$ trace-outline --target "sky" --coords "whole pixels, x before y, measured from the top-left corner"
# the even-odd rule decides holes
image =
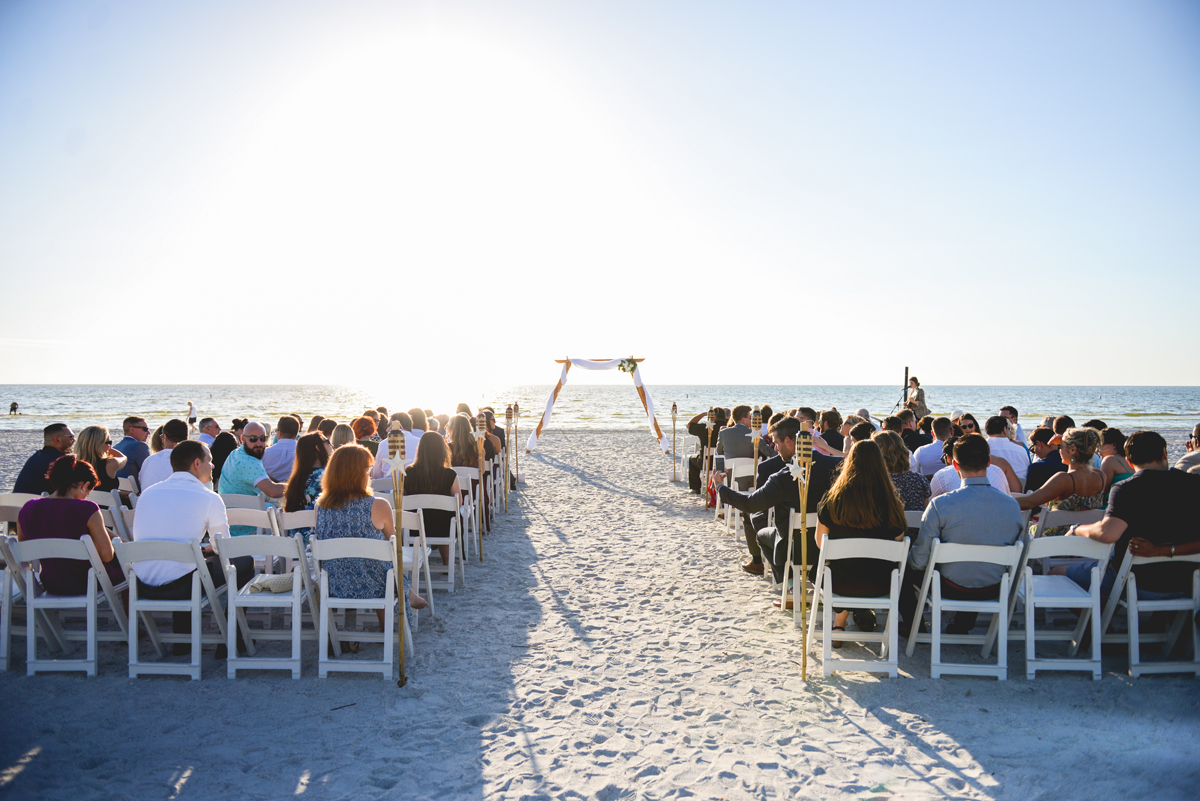
[[[564,2],[14,2],[0,8],[0,383],[312,383],[429,386],[449,391],[556,380],[555,358],[640,356],[647,384],[890,384],[909,366],[924,384],[1200,385],[1200,5],[1189,2],[836,3]],[[629,381],[620,374],[589,373],[575,381]]]

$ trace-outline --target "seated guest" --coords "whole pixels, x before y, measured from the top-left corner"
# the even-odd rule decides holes
[[[1025,492],[1033,492],[1039,489],[1056,473],[1065,472],[1068,468],[1062,461],[1059,447],[1060,439],[1056,443],[1056,438],[1052,429],[1040,427],[1031,432],[1029,440],[1031,449],[1036,459],[1030,464],[1025,483]]]
[[[854,413],[865,422],[867,422],[871,424],[875,430],[881,430],[881,428],[873,419],[866,408],[860,408]]]
[[[395,534],[393,509],[385,499],[373,497],[369,476],[373,458],[369,450],[359,444],[348,444],[335,450],[331,456],[322,479],[322,489],[317,501],[316,539],[357,538],[389,540]],[[343,598],[378,598],[385,594],[385,583],[391,563],[370,559],[336,559],[323,562],[321,566],[328,574],[328,588],[331,596]],[[405,571],[406,607],[423,608],[428,604],[411,590],[409,576]],[[385,611],[376,609],[381,628],[384,624]]]
[[[423,409],[414,407],[407,412],[408,416],[411,421],[411,430],[419,437],[428,430],[428,422]],[[481,407],[480,411],[485,411],[486,407]]]
[[[934,418],[929,415],[919,418],[917,425],[918,430],[929,438],[931,443],[934,439],[932,428]]]
[[[1045,415],[1039,424],[1039,427],[1049,428],[1049,429],[1053,430],[1054,426],[1055,419],[1056,419],[1054,415]]]
[[[955,444],[961,437],[952,437],[943,444],[943,459],[947,466],[934,475],[930,481],[931,499],[965,486],[959,474],[953,467],[953,448]],[[990,464],[985,473],[991,486],[1007,495],[1011,494],[1009,481],[1003,469],[994,464]]]
[[[471,426],[471,419],[460,413],[450,418],[448,425],[451,466],[456,467],[478,468],[479,464],[476,441]],[[484,459],[491,459],[495,457],[498,440],[493,437],[484,436]],[[471,484],[472,492],[478,493],[479,482],[477,478],[472,478]],[[490,493],[485,492],[485,511],[490,512]],[[466,492],[466,488],[462,486],[461,491]]]
[[[1185,444],[1186,454],[1177,461],[1174,466],[1175,470],[1187,471],[1191,471],[1192,468],[1200,466],[1200,425],[1196,425],[1193,429]]]
[[[114,445],[115,449],[128,458],[125,465],[118,473],[118,478],[131,477],[137,480],[141,465],[150,454],[150,449],[146,442],[150,438],[151,430],[143,417],[129,416],[122,421],[123,438]]]
[[[28,501],[19,510],[17,524],[17,540],[22,541],[52,538],[78,541],[83,535],[89,535],[111,581],[115,585],[125,580],[97,504],[85,499],[97,484],[96,473],[88,462],[70,454],[59,456],[48,471],[47,480],[53,495]],[[77,596],[87,593],[87,579],[91,565],[88,561],[52,558],[40,560],[39,582],[46,592],[56,595]]]
[[[309,424],[306,430],[306,433],[313,433],[319,431],[319,425],[326,419],[323,415],[317,414],[311,417]]]
[[[906,573],[901,593],[901,619],[910,623],[921,610],[916,609],[917,595],[928,566],[933,539],[948,543],[1006,546],[1016,543],[1022,535],[1023,519],[1018,502],[992,486],[987,475],[990,459],[989,442],[980,435],[967,435],[957,440],[953,447],[953,466],[962,478],[962,487],[934,498],[924,513],[920,532],[910,552],[911,571]],[[939,567],[942,597],[961,600],[997,599],[1004,570],[1003,566],[983,563],[961,562],[944,564]],[[968,633],[974,626],[977,615],[972,612],[957,612],[947,629],[948,633]]]
[[[714,412],[715,421],[712,429],[707,428],[707,411],[701,412],[690,419],[686,425],[686,429],[689,434],[698,438],[703,447],[712,448],[714,454],[719,442],[719,432],[725,426],[727,419],[723,410],[718,408]],[[701,493],[701,480],[705,467],[702,450],[688,458],[689,487],[693,493]],[[715,465],[711,464],[707,466],[711,470]]]
[[[179,444],[188,440],[190,434],[187,423],[177,418],[169,421],[161,427],[161,437],[162,445],[161,449],[153,453],[144,461],[139,474],[139,483],[143,492],[149,487],[170,477],[172,473],[170,458],[170,451]]]
[[[351,422],[351,427],[354,432],[357,444],[367,448],[374,458],[377,454],[379,444],[379,440],[375,438],[377,429],[376,422],[365,415]]]
[[[237,449],[239,445],[238,440],[231,432],[223,431],[214,437],[214,441],[210,448],[210,452],[214,463],[213,474],[213,485],[219,487],[220,471],[230,453]]]
[[[279,419],[276,430],[277,434],[276,443],[265,450],[262,459],[262,463],[269,477],[276,482],[287,482],[292,473],[300,424],[294,417],[284,416]]]
[[[348,444],[355,444],[356,439],[355,430],[346,424],[338,424],[333,429],[330,437],[331,445],[336,449]]]
[[[506,446],[506,436],[503,427],[498,426],[494,410],[490,408],[485,408],[484,412],[488,434],[494,436],[499,440],[500,451]],[[427,421],[431,418],[426,417]]]
[[[975,434],[982,434],[982,430],[978,422],[971,413],[964,413],[956,418],[952,417],[952,421],[962,429],[962,435]]]
[[[1195,500],[1200,492],[1200,476],[1169,469],[1166,442],[1156,431],[1139,431],[1129,436],[1125,443],[1125,456],[1136,471],[1134,475],[1112,487],[1105,517],[1097,523],[1071,527],[1070,534],[1086,536],[1103,543],[1117,543],[1102,579],[1101,594],[1111,593],[1118,569],[1127,550],[1138,556],[1174,556],[1200,553],[1200,530],[1196,521]],[[1148,600],[1181,597],[1190,594],[1195,563],[1171,563],[1167,562],[1134,567],[1139,598]],[[1091,569],[1096,562],[1085,562],[1052,570],[1066,575],[1085,589],[1090,589]]]
[[[284,495],[284,512],[295,512],[315,509],[315,502],[320,493],[322,477],[333,447],[318,431],[306,434],[297,440],[293,471],[288,480]],[[313,534],[313,529],[299,529],[307,542]]]
[[[718,431],[718,448],[717,453],[727,458],[752,458],[754,454],[752,433],[749,427],[751,420],[751,410],[749,405],[736,405],[732,410],[730,424]],[[743,490],[748,489],[752,481],[752,477],[745,477],[737,488]]]
[[[152,432],[149,441],[149,446],[151,455],[164,451],[163,428],[165,427],[161,425]]]
[[[1092,458],[1099,444],[1099,435],[1095,430],[1088,428],[1071,428],[1064,434],[1060,452],[1068,467],[1067,471],[1055,473],[1044,485],[1034,492],[1014,495],[1023,510],[1045,505],[1048,509],[1074,512],[1093,510],[1103,508],[1104,491],[1106,484],[1104,473],[1091,467]],[[1055,526],[1045,529],[1043,536],[1065,535],[1067,526]]]
[[[895,432],[878,432],[872,440],[854,443],[830,488],[818,506],[818,524],[815,537],[817,548],[823,547],[825,539],[860,538],[897,541],[904,537],[906,528],[904,510],[888,473],[879,443],[886,440],[907,458],[908,452]],[[889,594],[893,565],[881,559],[841,559],[828,563],[832,576],[834,594],[855,597],[872,597]],[[861,631],[875,630],[875,613],[870,610],[856,610],[855,621]],[[844,631],[849,610],[835,608],[834,631]],[[905,474],[922,481],[921,477],[906,470]]]
[[[421,437],[415,460],[407,470],[404,485],[405,495],[439,495],[459,498],[460,488],[456,473],[450,465],[450,455],[444,438],[435,432],[426,432]],[[433,509],[424,511],[426,537],[444,538],[449,536],[451,524],[455,516],[454,512]],[[440,553],[443,564],[449,565],[451,556],[448,543],[435,546]]]
[[[939,417],[933,421],[932,430],[935,438],[933,442],[919,447],[913,455],[913,471],[919,473],[928,480],[937,472],[945,466],[942,460],[944,443],[951,437],[953,426],[949,418]]]
[[[789,515],[791,509],[799,509],[798,485],[786,467],[769,476],[761,488],[747,494],[722,485],[717,488],[719,500],[740,511],[755,514],[775,508],[775,526],[763,526],[756,531],[758,549],[751,549],[751,559],[742,565],[744,570],[756,574],[763,573],[763,556],[771,566],[777,583],[781,581],[786,563]],[[841,460],[814,452],[811,477],[806,498],[807,509],[816,512],[816,506],[830,485],[834,470]],[[778,455],[784,465],[792,461],[796,446],[796,437],[801,428],[801,422],[795,418],[785,417],[771,425],[770,434]],[[800,554],[800,545],[798,536],[793,543],[794,554]],[[812,551],[816,551],[815,540]]]
[[[1124,457],[1124,445],[1127,439],[1119,429],[1109,427],[1100,432],[1100,454],[1102,458],[1100,472],[1104,474],[1106,483],[1103,502],[1107,509],[1108,499],[1113,485],[1130,477],[1136,472]]]
[[[822,411],[819,416],[820,437],[833,449],[839,451],[843,450],[844,444],[844,435],[840,430],[843,424],[842,418],[836,407],[829,410]]]
[[[762,422],[762,427],[759,435],[762,440],[769,441],[769,427],[770,421],[774,414],[773,408],[768,404],[762,404],[760,408],[760,415]]]
[[[21,470],[13,488],[12,492],[40,495],[44,492],[52,492],[53,488],[48,478],[49,469],[57,459],[72,451],[76,438],[70,427],[63,423],[55,423],[43,428],[43,447],[28,458]]]
[[[210,448],[210,450],[217,436],[222,432],[219,424],[213,417],[204,417],[198,423],[200,432],[197,437],[197,441],[201,442]]]
[[[335,419],[329,418],[324,418],[317,424],[317,430],[321,432],[327,439],[332,439],[333,431],[338,425]]]
[[[858,442],[870,439],[876,431],[881,430],[868,421],[864,421],[856,425],[849,431],[848,436],[851,442]]]
[[[412,431],[412,421],[409,415],[403,411],[392,414],[389,422],[392,429],[399,428],[405,441],[405,463],[406,467],[414,462],[421,437]],[[385,439],[376,452],[372,472],[372,478],[376,479],[391,476],[390,453],[389,448]]]
[[[264,426],[257,422],[248,422],[244,429],[242,446],[231,453],[223,466],[219,486],[219,494],[236,494],[254,496],[261,491],[269,498],[280,498],[284,496],[285,485],[270,479],[261,461],[266,449],[268,437]],[[232,537],[256,533],[253,526],[233,526],[230,530]]]
[[[901,420],[898,416],[889,416],[884,419],[880,430],[891,431],[899,435],[904,429],[904,426]]]
[[[371,409],[365,410],[362,416],[370,420],[375,425],[375,431],[370,435],[369,440],[376,443],[382,441],[382,438],[378,435],[378,431],[380,419],[378,412]],[[353,421],[350,425],[354,426]]]
[[[921,475],[910,470],[910,453],[900,436],[888,430],[874,433],[872,439],[878,447],[890,475],[891,481],[903,504],[903,511],[923,511],[928,503],[930,496],[929,482]]]
[[[226,580],[219,558],[212,552],[211,541],[230,535],[225,506],[220,497],[204,486],[212,480],[212,459],[208,448],[200,442],[184,439],[167,452],[173,471],[167,479],[157,482],[140,495],[132,531],[133,541],[166,540],[180,542],[202,540],[207,532],[211,542],[205,549],[207,569],[215,587],[225,586]],[[180,600],[191,598],[193,564],[170,561],[147,561],[137,563],[138,597],[162,600]],[[228,560],[235,567],[238,587],[244,586],[254,575],[253,556],[245,556]],[[191,631],[190,612],[173,612],[173,632],[188,635]],[[177,655],[190,654],[190,643],[177,643],[172,650]],[[217,647],[217,658],[224,658],[227,648],[222,644]]]
[[[231,425],[231,432],[239,446],[242,442],[243,434],[245,426],[249,423],[248,419],[242,418],[233,418]]]
[[[850,414],[845,417],[839,429],[839,433],[843,436],[843,439],[849,435],[851,430],[857,425],[867,421],[855,414]],[[849,446],[849,443],[843,442],[843,449]]]
[[[1000,416],[1004,417],[1013,428],[1015,432],[1015,439],[1017,443],[1022,443],[1026,442],[1025,434],[1018,420],[1018,411],[1014,406],[1008,405],[1004,405],[999,411]]]
[[[1067,429],[1076,427],[1074,419],[1067,415],[1062,415],[1054,419],[1053,427],[1056,436],[1061,436]]]
[[[931,443],[933,439],[917,430],[917,419],[911,410],[903,409],[896,415],[899,419],[902,427],[899,433],[905,445],[911,453],[916,451],[920,447]]]
[[[1018,490],[1025,485],[1030,461],[1028,453],[1023,446],[1011,440],[1008,435],[1009,422],[1001,416],[993,416],[986,422],[986,431],[988,438],[988,442],[992,455],[1000,457],[1007,461],[1016,474],[1019,481]]]
[[[88,426],[82,430],[78,436],[74,450],[79,459],[88,463],[95,469],[98,481],[96,488],[102,492],[108,492],[119,488],[118,472],[127,464],[127,457],[114,449],[106,427],[98,426]]]

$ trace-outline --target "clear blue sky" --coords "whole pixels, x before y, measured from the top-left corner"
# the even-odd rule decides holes
[[[213,2],[191,3],[8,2],[0,5],[0,366],[3,382],[401,382],[465,388],[555,380],[554,358],[642,355],[648,383],[893,383],[907,364],[928,384],[1200,384],[1200,4],[1190,2],[914,3]]]

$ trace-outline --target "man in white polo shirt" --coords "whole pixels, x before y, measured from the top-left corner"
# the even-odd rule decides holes
[[[1007,435],[1009,421],[1003,417],[998,415],[988,418],[985,426],[991,455],[1000,457],[1006,460],[1016,474],[1022,487],[1024,486],[1031,461],[1028,453],[1024,447],[1011,440]]]
[[[189,434],[187,423],[179,419],[173,419],[164,424],[162,431],[163,449],[150,455],[142,464],[138,480],[143,493],[149,487],[170,477],[173,471],[171,464],[171,450],[177,445],[188,440]]]
[[[209,448],[198,441],[186,440],[177,444],[169,453],[173,472],[168,478],[146,489],[139,498],[132,531],[133,540],[164,540],[186,542],[202,539],[206,532],[213,538],[229,536],[226,508],[220,496],[205,487],[212,477],[213,463]],[[196,569],[194,564],[170,561],[145,561],[136,565],[139,596],[152,599],[180,600],[191,598],[191,573]],[[230,559],[237,571],[237,580],[240,588],[253,577],[253,556]],[[218,560],[209,546],[205,548],[207,567],[216,587],[224,586],[226,580]],[[173,632],[184,634],[191,632],[190,612],[175,612],[173,616]],[[176,655],[189,654],[191,645],[179,642],[172,648]],[[226,650],[223,645],[217,648],[217,658],[223,658]]]

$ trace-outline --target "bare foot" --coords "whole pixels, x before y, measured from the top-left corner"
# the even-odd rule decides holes
[[[409,602],[412,609],[417,610],[428,608],[428,602],[411,590],[409,592]]]

